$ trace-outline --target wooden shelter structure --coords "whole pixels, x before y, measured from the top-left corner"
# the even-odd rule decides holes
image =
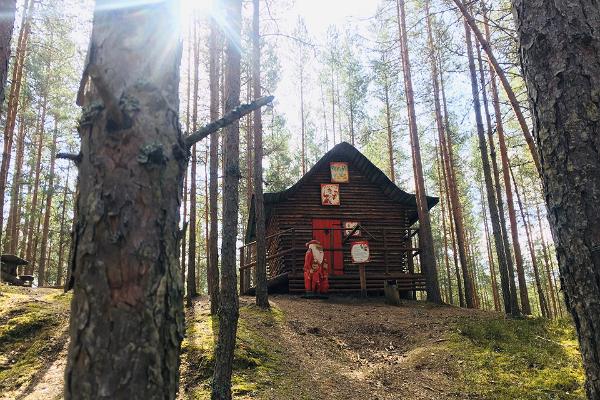
[[[0,255],[0,273],[1,281],[14,285],[23,286],[31,286],[34,278],[30,275],[21,275],[17,272],[20,266],[24,266],[29,264],[29,262],[15,255],[9,254]]]
[[[412,292],[418,290],[425,290],[425,276],[417,271],[415,259],[420,253],[418,237],[419,229],[413,226],[418,219],[415,195],[405,192],[396,185],[378,168],[352,145],[342,142],[328,152],[295,184],[286,190],[275,193],[265,193],[265,207],[267,234],[267,274],[270,292],[286,292],[299,294],[304,292],[303,267],[306,243],[313,239],[319,240],[324,248],[326,260],[329,266],[329,292],[341,294],[364,293],[383,294],[385,282],[394,281],[400,291]],[[240,294],[251,294],[254,288],[256,257],[254,200],[251,205],[244,244],[240,249]],[[427,197],[429,209],[439,202],[437,198]]]

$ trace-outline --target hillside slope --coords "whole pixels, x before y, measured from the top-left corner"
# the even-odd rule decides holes
[[[271,299],[273,307],[270,311],[262,311],[253,306],[251,298],[242,298],[234,376],[234,392],[237,399],[381,399],[584,399],[582,388],[583,376],[573,330],[567,322],[551,322],[540,319],[508,320],[495,313],[429,305],[424,303],[408,302],[401,307],[386,306],[378,299],[333,298],[328,300],[308,300],[287,296],[278,296]],[[59,399],[64,365],[68,298],[58,291],[6,288],[2,286],[0,300],[0,398]],[[207,300],[200,298],[187,313],[187,336],[183,344],[181,399],[208,399],[213,360],[212,351],[218,324],[210,315]]]

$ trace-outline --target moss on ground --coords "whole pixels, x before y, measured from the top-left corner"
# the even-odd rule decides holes
[[[253,397],[263,389],[272,385],[278,376],[277,369],[282,360],[283,349],[265,335],[264,329],[276,330],[283,322],[283,313],[274,306],[269,310],[262,310],[255,306],[249,305],[240,308],[240,317],[238,326],[232,382],[233,397],[240,398],[247,396]],[[210,386],[214,365],[214,347],[218,332],[218,322],[216,317],[212,317],[205,311],[188,317],[186,336],[182,344],[182,352],[184,356],[183,376],[182,380],[187,397],[191,399],[210,399]]]
[[[457,330],[448,345],[447,349],[456,361],[454,364],[463,385],[461,391],[472,396],[488,399],[520,399],[524,400],[545,399],[562,399],[566,400],[585,399],[583,387],[584,376],[574,328],[568,320],[552,321],[540,318],[514,319],[492,318],[494,319],[463,319],[457,325]]]
[[[51,359],[60,349],[66,338],[65,334],[68,314],[68,305],[70,296],[58,291],[40,293],[33,295],[35,289],[16,288],[2,285],[0,299],[0,393],[7,394],[31,383],[33,376],[41,370],[47,359]]]

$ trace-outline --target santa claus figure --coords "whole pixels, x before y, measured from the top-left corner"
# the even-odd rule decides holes
[[[324,253],[323,248],[319,241],[315,240],[312,240],[306,244],[307,250],[305,255],[304,270],[304,274],[305,288],[307,297],[317,296],[320,294],[327,294],[329,286],[328,279],[328,267],[327,263],[324,259]]]

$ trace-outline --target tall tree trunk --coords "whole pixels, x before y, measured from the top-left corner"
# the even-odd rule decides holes
[[[38,214],[38,200],[40,180],[41,164],[41,159],[42,155],[45,130],[44,126],[45,122],[47,102],[46,96],[42,101],[40,123],[38,130],[38,141],[37,145],[35,166],[34,171],[35,175],[34,180],[29,222],[27,236],[26,259],[31,263],[26,267],[27,275],[33,275],[36,260],[34,259],[36,246],[34,244],[34,237],[36,221],[39,221]]]
[[[11,54],[11,40],[13,34],[16,10],[16,0],[0,0],[0,114],[5,98],[5,90]]]
[[[252,159],[253,146],[252,114],[248,114],[246,117],[246,189],[246,208],[249,213],[253,192],[253,157]],[[252,74],[251,67],[248,65],[246,91],[246,102],[250,104],[252,96]]]
[[[219,331],[215,355],[215,366],[212,385],[212,400],[228,400],[232,399],[231,386],[231,379],[238,318],[239,314],[239,302],[237,290],[236,257],[236,241],[238,226],[239,193],[238,191],[240,171],[239,160],[239,123],[237,121],[225,128],[225,152],[223,202],[223,233],[221,255],[221,284],[219,316]],[[224,0],[225,20],[229,22],[229,28],[226,37],[225,99],[225,113],[239,105],[240,93],[241,0]]]
[[[25,140],[25,128],[26,124],[24,120],[24,114],[22,110],[20,120],[17,141],[15,167],[13,175],[13,181],[11,189],[11,197],[9,213],[9,219],[7,225],[4,251],[14,255],[17,249],[19,229],[20,213],[19,201],[21,194],[21,181],[23,177],[23,167]]]
[[[549,258],[546,241],[545,242],[544,230],[542,224],[541,213],[540,209],[539,204],[536,204],[536,210],[538,226],[540,233],[544,262],[545,270],[547,278],[549,291],[549,296],[551,300],[553,316],[557,317],[559,312],[557,305],[558,300],[557,297],[557,292],[554,285],[552,277],[551,268],[551,264]]]
[[[17,53],[13,67],[12,79],[4,131],[2,160],[0,164],[0,243],[2,243],[2,236],[4,220],[4,211],[5,189],[9,171],[14,137],[14,132],[22,85],[24,64],[28,42],[29,35],[31,30],[31,22],[34,5],[33,0],[26,0],[24,6],[21,27],[16,48]],[[4,90],[4,84],[2,84],[2,90]],[[4,97],[1,98],[3,103]],[[10,42],[8,46],[10,49]]]
[[[400,37],[402,45],[402,61],[407,104],[408,111],[410,140],[412,150],[416,191],[416,202],[420,225],[419,232],[419,245],[421,249],[421,267],[426,276],[427,296],[428,301],[436,303],[441,303],[441,295],[438,282],[438,277],[431,228],[430,216],[426,198],[425,187],[417,127],[411,71],[408,47],[404,0],[397,0],[397,13]]]
[[[517,272],[522,309],[525,314],[531,314],[531,312],[526,284],[522,254],[519,240],[518,225],[516,219],[512,189],[509,171],[509,162],[501,111],[495,71],[492,65],[488,58],[489,65],[490,80],[492,99],[501,158],[504,184],[512,238]],[[487,40],[491,37],[487,20],[487,15],[484,15],[484,26]],[[499,180],[497,187],[499,189]],[[504,241],[506,246],[507,240]],[[511,267],[509,261],[509,269]]]
[[[532,108],[536,137],[539,146],[545,195],[558,258],[565,297],[577,329],[587,379],[586,390],[589,399],[600,398],[600,294],[600,217],[596,205],[600,203],[600,140],[599,129],[600,113],[598,109],[597,89],[600,85],[600,66],[597,61],[600,50],[600,9],[595,1],[588,0],[552,2],[513,0],[513,11],[519,36],[521,62]]]
[[[475,20],[468,10],[463,0],[453,0],[463,15],[466,22],[483,48],[493,66],[495,71],[499,78],[510,102],[523,134],[537,170],[541,175],[541,169],[540,158],[530,131],[515,94],[504,72],[494,55],[490,45],[481,32]]]
[[[516,181],[513,174],[513,182],[515,186],[515,191],[521,216],[526,233],[534,275],[535,282],[538,294],[540,309],[542,316],[548,318],[552,318],[542,287],[534,245],[530,230],[530,224],[528,216],[525,212],[523,203],[526,199],[521,200]]]
[[[187,264],[188,268],[186,284],[186,303],[188,307],[192,306],[192,299],[197,296],[196,274],[197,226],[197,165],[198,161],[197,154],[197,147],[195,144],[192,148],[190,175],[190,206],[188,256],[188,260]],[[192,131],[196,131],[198,127],[198,106],[199,84],[199,77],[200,47],[198,33],[198,23],[196,15],[193,19],[193,82],[192,105]]]
[[[443,189],[446,178],[445,173],[442,172],[443,168],[441,168],[442,161],[441,160],[441,153],[436,142],[436,162],[440,193],[441,220],[444,249],[444,260],[446,271],[448,285],[447,286],[447,296],[449,304],[454,304],[451,280],[451,273],[448,252],[447,228],[446,225],[446,210],[444,198],[444,193]]]
[[[74,289],[71,307],[69,352],[65,374],[65,400],[106,398],[117,399],[175,399],[178,388],[180,345],[184,330],[181,277],[179,271],[179,245],[177,237],[182,186],[189,152],[182,139],[178,115],[179,68],[181,56],[178,31],[179,11],[175,0],[156,2],[151,5],[109,8],[115,2],[103,0],[96,3],[88,61],[81,86],[86,86],[90,77],[95,90],[84,95],[85,104],[102,101],[105,108],[90,115],[90,108],[84,106],[84,114],[90,118],[79,126],[81,141],[81,160],[79,164],[79,190],[72,270]],[[118,106],[131,101],[135,108]]]
[[[254,149],[255,155],[254,170],[255,178],[254,177],[255,204],[256,238],[256,304],[262,308],[269,308],[267,281],[266,238],[266,229],[263,188],[263,171],[262,160],[263,156],[262,129],[262,122],[261,109],[254,110]],[[253,53],[252,62],[252,75],[254,98],[257,99],[261,97],[260,56],[260,40],[259,15],[260,7],[259,0],[253,0],[253,23],[252,46]]]
[[[451,237],[452,241],[459,299],[460,306],[472,308],[473,300],[472,287],[472,283],[469,276],[465,273],[467,269],[466,252],[464,242],[464,229],[462,213],[462,207],[458,193],[455,174],[453,148],[445,91],[444,78],[440,70],[440,82],[439,84],[442,96],[444,115],[444,128],[446,135],[441,135],[440,138],[447,180],[447,184],[446,191],[448,195],[449,212],[450,216],[450,229],[453,233]],[[461,279],[457,259],[457,253],[460,258],[461,266],[463,271],[464,291],[462,289]],[[470,296],[471,307],[467,300]],[[437,82],[437,74],[433,81]]]
[[[482,118],[478,84],[473,52],[473,47],[470,28],[465,20],[464,24],[471,83],[473,101],[476,120],[479,148],[482,160],[482,165],[489,211],[492,224],[492,228],[501,275],[504,281],[508,280],[509,267],[508,269],[506,252],[501,230],[498,207],[494,190],[489,158]],[[510,288],[508,282],[503,282],[503,295],[505,308],[505,312],[514,315],[519,314],[518,308],[515,302],[516,293]]]
[[[394,153],[393,138],[392,123],[391,108],[389,96],[389,83],[387,75],[385,78],[384,87],[385,104],[386,122],[388,152],[390,180],[395,183],[396,182],[395,173]]]
[[[47,252],[50,218],[52,210],[52,200],[54,192],[54,178],[56,146],[58,131],[58,123],[55,116],[54,127],[50,158],[50,168],[46,199],[43,227],[42,231],[41,248],[38,269],[38,286],[44,286],[47,282],[46,275],[46,269],[48,262],[47,258],[48,256]]]
[[[210,225],[208,263],[208,282],[211,307],[211,314],[216,315],[218,311],[219,301],[218,232],[218,175],[219,161],[218,157],[219,135],[216,133],[210,137],[210,148],[209,173],[210,177],[209,194]],[[218,41],[219,33],[218,22],[213,18],[211,20],[209,44],[209,61],[210,117],[212,121],[216,120],[219,116],[220,100],[219,81],[220,83],[220,64],[219,60],[220,48]]]
[[[304,71],[302,66],[300,72],[300,102],[301,124],[301,160],[302,176],[306,173],[307,168],[306,167],[306,143],[305,120],[304,93]]]
[[[64,258],[65,236],[66,218],[67,200],[69,185],[69,181],[71,166],[67,167],[67,173],[65,183],[62,200],[62,206],[60,227],[59,238],[59,246],[57,266],[57,274],[56,285],[60,287],[63,283],[64,268],[63,266]]]
[[[501,307],[499,295],[497,285],[497,279],[495,269],[495,264],[493,254],[493,250],[490,238],[486,207],[485,206],[485,199],[483,187],[483,182],[481,182],[480,191],[480,195],[483,213],[484,227],[486,246],[490,268],[492,291],[494,302],[494,307],[495,311],[501,311]]]

